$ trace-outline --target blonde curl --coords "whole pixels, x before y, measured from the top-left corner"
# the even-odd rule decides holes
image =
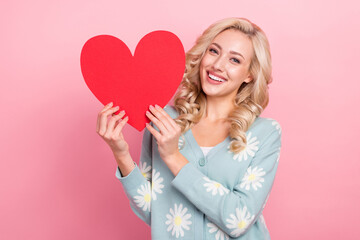
[[[228,18],[215,23],[205,30],[202,35],[198,38],[195,44],[186,54],[186,64],[183,79],[175,96],[174,102],[175,108],[179,115],[175,121],[179,124],[183,133],[190,129],[193,125],[199,122],[203,115],[206,108],[206,96],[201,87],[199,70],[201,61],[208,47],[216,36],[223,31],[230,29],[234,29],[242,32],[248,36],[252,43],[254,51],[254,56],[250,64],[249,71],[253,79],[248,83],[242,83],[234,100],[234,108],[227,118],[230,124],[230,136],[232,140],[230,146],[230,150],[235,153],[241,152],[246,146],[247,141],[246,136],[246,132],[251,125],[269,103],[268,84],[272,82],[272,78],[271,74],[272,68],[269,42],[264,32],[255,24],[244,18]]]

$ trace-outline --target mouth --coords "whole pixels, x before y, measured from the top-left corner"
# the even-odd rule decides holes
[[[223,78],[219,76],[214,74],[214,73],[207,72],[209,82],[219,84],[227,81],[226,80],[226,79]]]

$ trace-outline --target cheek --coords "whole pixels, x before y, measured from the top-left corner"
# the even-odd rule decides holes
[[[204,66],[204,62],[202,61],[201,60],[199,67],[200,72],[203,70]]]
[[[203,60],[200,64],[199,68],[200,74],[201,74],[204,69],[204,62]]]
[[[242,69],[231,69],[228,73],[232,79],[233,78],[234,80],[241,81],[242,81],[247,78],[248,73],[246,73],[248,72]]]
[[[210,63],[211,65],[211,56],[208,55],[210,54],[205,54],[202,59],[200,65],[200,66],[204,66],[204,67],[209,65]]]
[[[202,78],[205,77],[206,73],[206,69],[205,71],[206,67],[204,66],[206,66],[204,61],[201,61],[200,65],[199,70],[200,79],[204,79]]]

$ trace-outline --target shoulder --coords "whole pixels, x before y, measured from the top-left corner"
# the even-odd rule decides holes
[[[279,131],[281,134],[281,126],[279,122],[278,121],[271,118],[269,118],[257,117],[253,123],[250,127],[249,130],[252,129],[258,129],[262,131],[269,132],[269,131],[271,132],[275,130]]]
[[[175,107],[171,105],[167,105],[163,108],[165,112],[169,114],[170,117],[174,119],[178,117],[178,113],[175,108]]]
[[[250,127],[247,132],[247,135],[250,134],[257,137],[257,139],[264,141],[271,141],[271,139],[274,141],[279,142],[281,145],[281,139],[282,131],[280,123],[276,120],[269,118],[257,117],[253,124]]]

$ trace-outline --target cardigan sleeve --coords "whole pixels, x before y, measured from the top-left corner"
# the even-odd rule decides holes
[[[122,184],[126,195],[129,200],[131,208],[136,215],[147,224],[150,226],[151,224],[151,188],[152,166],[152,156],[151,152],[152,146],[152,141],[151,134],[146,128],[143,136],[141,153],[140,157],[139,166],[134,162],[135,167],[127,176],[123,177],[120,171],[119,167],[117,167],[116,176]]]
[[[272,129],[263,140],[258,151],[249,166],[246,172],[243,176],[238,176],[237,180],[233,189],[228,189],[207,177],[191,163],[187,163],[173,180],[171,184],[186,197],[201,211],[206,215],[208,219],[216,225],[231,237],[238,237],[246,233],[255,222],[261,214],[273,184],[278,164],[281,144],[281,132],[273,128]],[[216,195],[212,195],[210,184],[218,190]]]

